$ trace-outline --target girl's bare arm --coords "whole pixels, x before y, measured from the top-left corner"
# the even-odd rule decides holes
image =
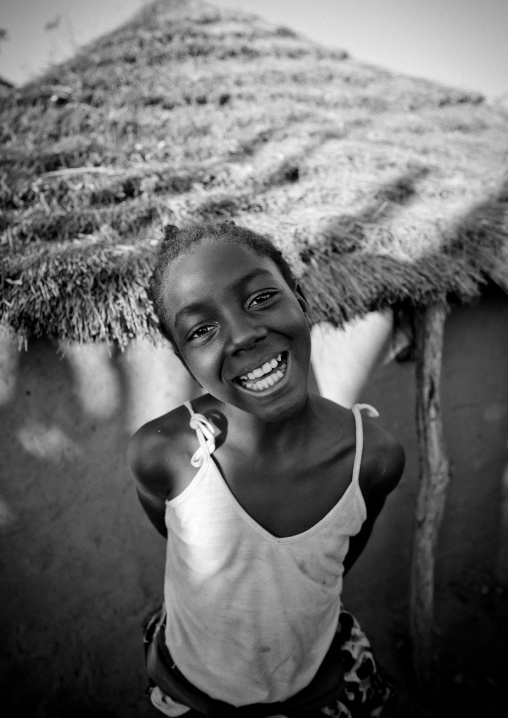
[[[160,435],[150,424],[139,430],[130,441],[128,452],[128,462],[132,473],[136,481],[136,488],[141,505],[153,525],[162,536],[167,537],[165,522],[165,502],[171,487],[170,473],[166,456],[167,450]]]

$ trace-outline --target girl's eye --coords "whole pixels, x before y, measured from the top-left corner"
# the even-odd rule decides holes
[[[256,295],[250,302],[249,307],[256,306],[265,302],[272,298],[276,293],[275,291],[266,291]]]
[[[188,336],[188,340],[197,339],[202,339],[213,329],[213,325],[203,325],[192,331]]]

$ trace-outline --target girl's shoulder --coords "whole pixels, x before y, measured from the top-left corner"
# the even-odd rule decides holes
[[[405,452],[399,440],[382,426],[382,418],[373,418],[362,414],[363,448],[360,478],[363,493],[366,497],[379,498],[388,494],[396,487],[400,480],[405,466]]]
[[[138,484],[151,492],[167,495],[173,487],[173,479],[182,469],[190,464],[190,460],[196,448],[196,437],[195,432],[190,426],[190,412],[184,404],[167,413],[148,422],[138,429],[130,440],[128,448],[128,462]]]
[[[361,420],[363,440],[363,447],[360,474],[360,483],[365,496],[378,496],[385,495],[394,489],[401,477],[405,463],[405,452],[399,440],[383,427],[382,417],[372,417],[365,412],[361,412]],[[324,398],[320,397],[317,405],[322,416],[326,416],[332,424],[335,430],[347,443],[351,442],[356,449],[356,424],[352,410]]]

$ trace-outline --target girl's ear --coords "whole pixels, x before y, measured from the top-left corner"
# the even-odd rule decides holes
[[[309,308],[309,304],[305,296],[303,289],[300,284],[297,283],[294,290],[294,293],[308,321]]]

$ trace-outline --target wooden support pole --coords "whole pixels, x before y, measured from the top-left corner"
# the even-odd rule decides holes
[[[436,548],[446,497],[446,491],[449,481],[449,464],[445,450],[443,437],[440,398],[440,384],[443,338],[447,308],[444,303],[432,305],[417,314],[416,339],[417,358],[416,371],[416,418],[419,458],[419,485],[416,507],[416,522],[410,584],[410,625],[414,666],[420,691],[423,696],[430,685],[432,673],[434,594],[434,572]]]

